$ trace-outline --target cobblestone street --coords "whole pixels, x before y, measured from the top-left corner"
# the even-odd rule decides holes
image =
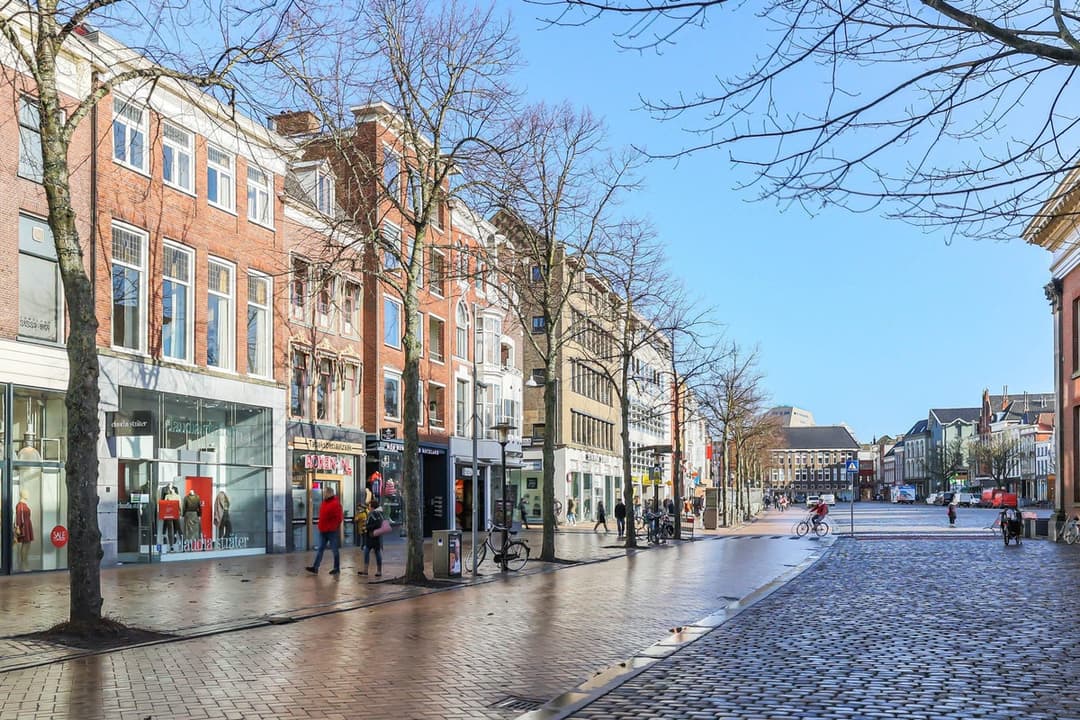
[[[1080,717],[1080,700],[1073,691],[1080,680],[1080,607],[1074,594],[1080,585],[1080,554],[1076,548],[1037,541],[1003,549],[1002,543],[979,540],[840,540],[820,563],[730,621],[569,716],[576,718],[752,719],[773,718],[844,720],[855,718],[953,719],[966,718],[1073,720]]]

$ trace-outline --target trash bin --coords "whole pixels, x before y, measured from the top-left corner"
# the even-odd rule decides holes
[[[718,511],[714,508],[706,508],[703,513],[703,527],[708,530],[715,530],[718,526]]]
[[[461,557],[462,539],[462,532],[455,530],[437,530],[432,532],[433,542],[433,573],[436,578],[460,578],[462,573],[462,561]]]

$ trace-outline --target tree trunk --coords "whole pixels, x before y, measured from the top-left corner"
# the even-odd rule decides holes
[[[620,430],[622,445],[622,463],[624,479],[623,497],[626,510],[625,548],[637,548],[634,509],[634,493],[629,425],[630,409],[628,370],[628,365],[624,362],[622,383],[623,391],[620,396],[621,417]]]
[[[544,407],[545,427],[543,451],[543,483],[542,496],[544,509],[542,546],[540,559],[547,562],[552,562],[556,559],[555,550],[555,511],[554,507],[555,495],[554,489],[555,475],[555,445],[557,424],[561,423],[561,417],[556,416],[558,412],[556,394],[558,381],[554,375],[554,357],[549,350],[545,375],[544,390]],[[552,347],[549,337],[548,349]],[[558,426],[558,431],[562,433],[562,428]]]
[[[721,506],[722,526],[727,527],[729,524],[728,511],[729,513],[728,493],[729,463],[728,438],[726,426],[722,432],[721,441],[722,466],[720,488],[721,486]]]
[[[90,631],[102,621],[101,609],[100,562],[103,555],[97,511],[99,378],[99,369],[96,345],[98,325],[95,310],[93,285],[85,270],[74,210],[71,204],[70,175],[67,159],[68,144],[62,136],[54,59],[48,52],[38,52],[43,165],[43,181],[49,212],[49,224],[54,237],[69,323],[66,348],[69,364],[69,378],[65,403],[67,411],[67,454],[65,465],[67,495],[67,520],[70,536],[68,549],[69,569],[69,621]]]
[[[421,484],[421,457],[419,449],[419,399],[418,395],[419,367],[417,336],[417,263],[411,263],[408,268],[408,275],[403,302],[406,333],[403,341],[405,358],[402,379],[404,387],[404,441],[403,468],[406,538],[407,542],[405,576],[405,582],[423,582],[427,580],[425,571],[423,545],[424,541],[423,524],[423,492]],[[423,233],[418,233],[416,240],[417,247],[414,256],[423,257]]]
[[[682,536],[681,528],[682,524],[682,463],[680,421],[679,417],[680,401],[680,395],[678,377],[675,376],[673,395],[674,395],[673,412],[673,440],[674,444],[673,451],[673,499],[676,505],[675,517],[673,518],[675,539],[681,540]]]

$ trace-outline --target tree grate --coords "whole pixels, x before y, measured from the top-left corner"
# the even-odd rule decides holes
[[[514,696],[507,696],[489,705],[492,708],[517,711],[530,711],[540,708],[544,703],[544,701]]]

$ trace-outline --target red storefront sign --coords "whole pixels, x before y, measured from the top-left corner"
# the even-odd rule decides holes
[[[61,525],[57,525],[50,531],[50,539],[53,545],[58,548],[62,548],[67,544],[69,537],[68,529]]]

